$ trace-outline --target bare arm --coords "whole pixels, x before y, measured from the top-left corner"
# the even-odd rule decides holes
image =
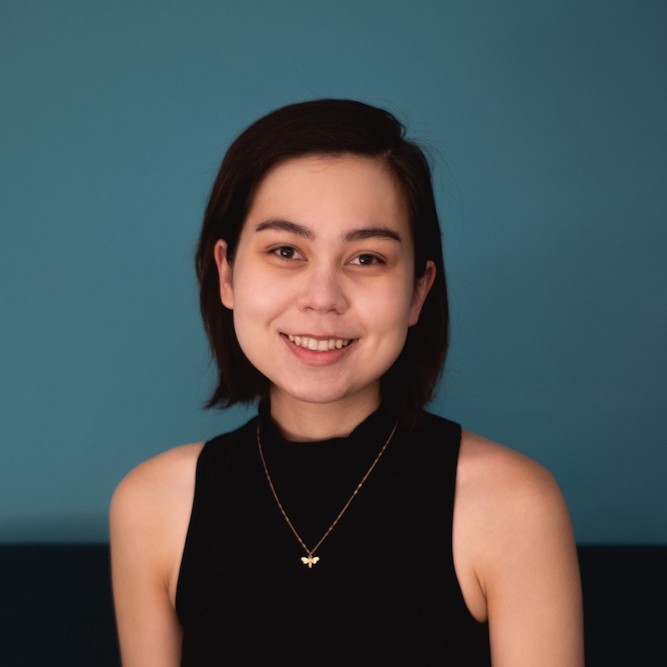
[[[175,589],[194,491],[194,473],[197,455],[202,445],[188,445],[167,452],[138,466],[119,485],[112,498],[110,514],[112,579],[117,626],[123,667],[177,667],[180,663],[181,630],[174,608]]]
[[[474,578],[484,599],[490,632],[492,664],[497,667],[582,667],[584,663],[581,589],[576,549],[568,511],[561,493],[552,476],[538,464],[515,452],[472,436],[473,473],[468,475],[469,483],[463,509],[469,513],[463,517],[474,530],[463,528],[464,559],[473,564]]]

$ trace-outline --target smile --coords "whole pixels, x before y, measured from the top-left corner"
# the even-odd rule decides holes
[[[324,352],[336,349],[341,349],[348,346],[352,341],[352,339],[331,338],[329,339],[317,339],[305,336],[296,336],[288,334],[287,337],[289,341],[296,345],[305,349],[313,351]]]

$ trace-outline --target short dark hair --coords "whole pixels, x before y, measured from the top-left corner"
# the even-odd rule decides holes
[[[415,279],[423,276],[427,260],[432,260],[436,268],[435,280],[423,306],[419,321],[409,329],[403,351],[381,380],[383,402],[400,417],[407,421],[416,416],[430,400],[444,365],[449,339],[448,301],[439,223],[432,187],[431,168],[423,150],[415,142],[405,138],[405,127],[390,112],[358,101],[342,99],[318,99],[285,106],[269,113],[252,124],[233,141],[225,155],[211,191],[196,253],[196,269],[200,292],[200,307],[206,331],[218,369],[218,384],[205,407],[226,407],[239,403],[250,403],[268,394],[269,382],[249,361],[241,349],[235,333],[232,312],[221,304],[217,266],[214,259],[214,245],[222,238],[227,244],[227,259],[232,262],[243,225],[259,185],[271,169],[286,160],[311,155],[337,156],[356,155],[376,158],[388,166],[400,184],[407,202],[415,250]]]

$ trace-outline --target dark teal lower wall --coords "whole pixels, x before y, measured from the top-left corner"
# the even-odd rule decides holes
[[[120,663],[117,649],[111,596],[108,544],[94,545],[0,545],[0,664],[15,667],[118,667]],[[587,667],[666,667],[667,650],[664,638],[667,620],[667,546],[581,546],[579,550],[585,607]]]

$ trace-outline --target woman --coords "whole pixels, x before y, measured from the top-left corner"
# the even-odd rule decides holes
[[[557,485],[547,471],[526,457],[425,411],[444,363],[448,338],[447,296],[439,226],[428,163],[419,147],[404,138],[402,125],[389,113],[353,100],[317,100],[280,108],[251,125],[228,149],[212,191],[196,255],[202,313],[220,377],[208,407],[259,401],[258,416],[236,430],[208,441],[177,447],[139,465],[119,485],[111,504],[112,568],[117,621],[124,666],[262,664],[275,660],[294,665],[469,665],[571,667],[583,665],[580,587],[575,547],[568,513]]]

